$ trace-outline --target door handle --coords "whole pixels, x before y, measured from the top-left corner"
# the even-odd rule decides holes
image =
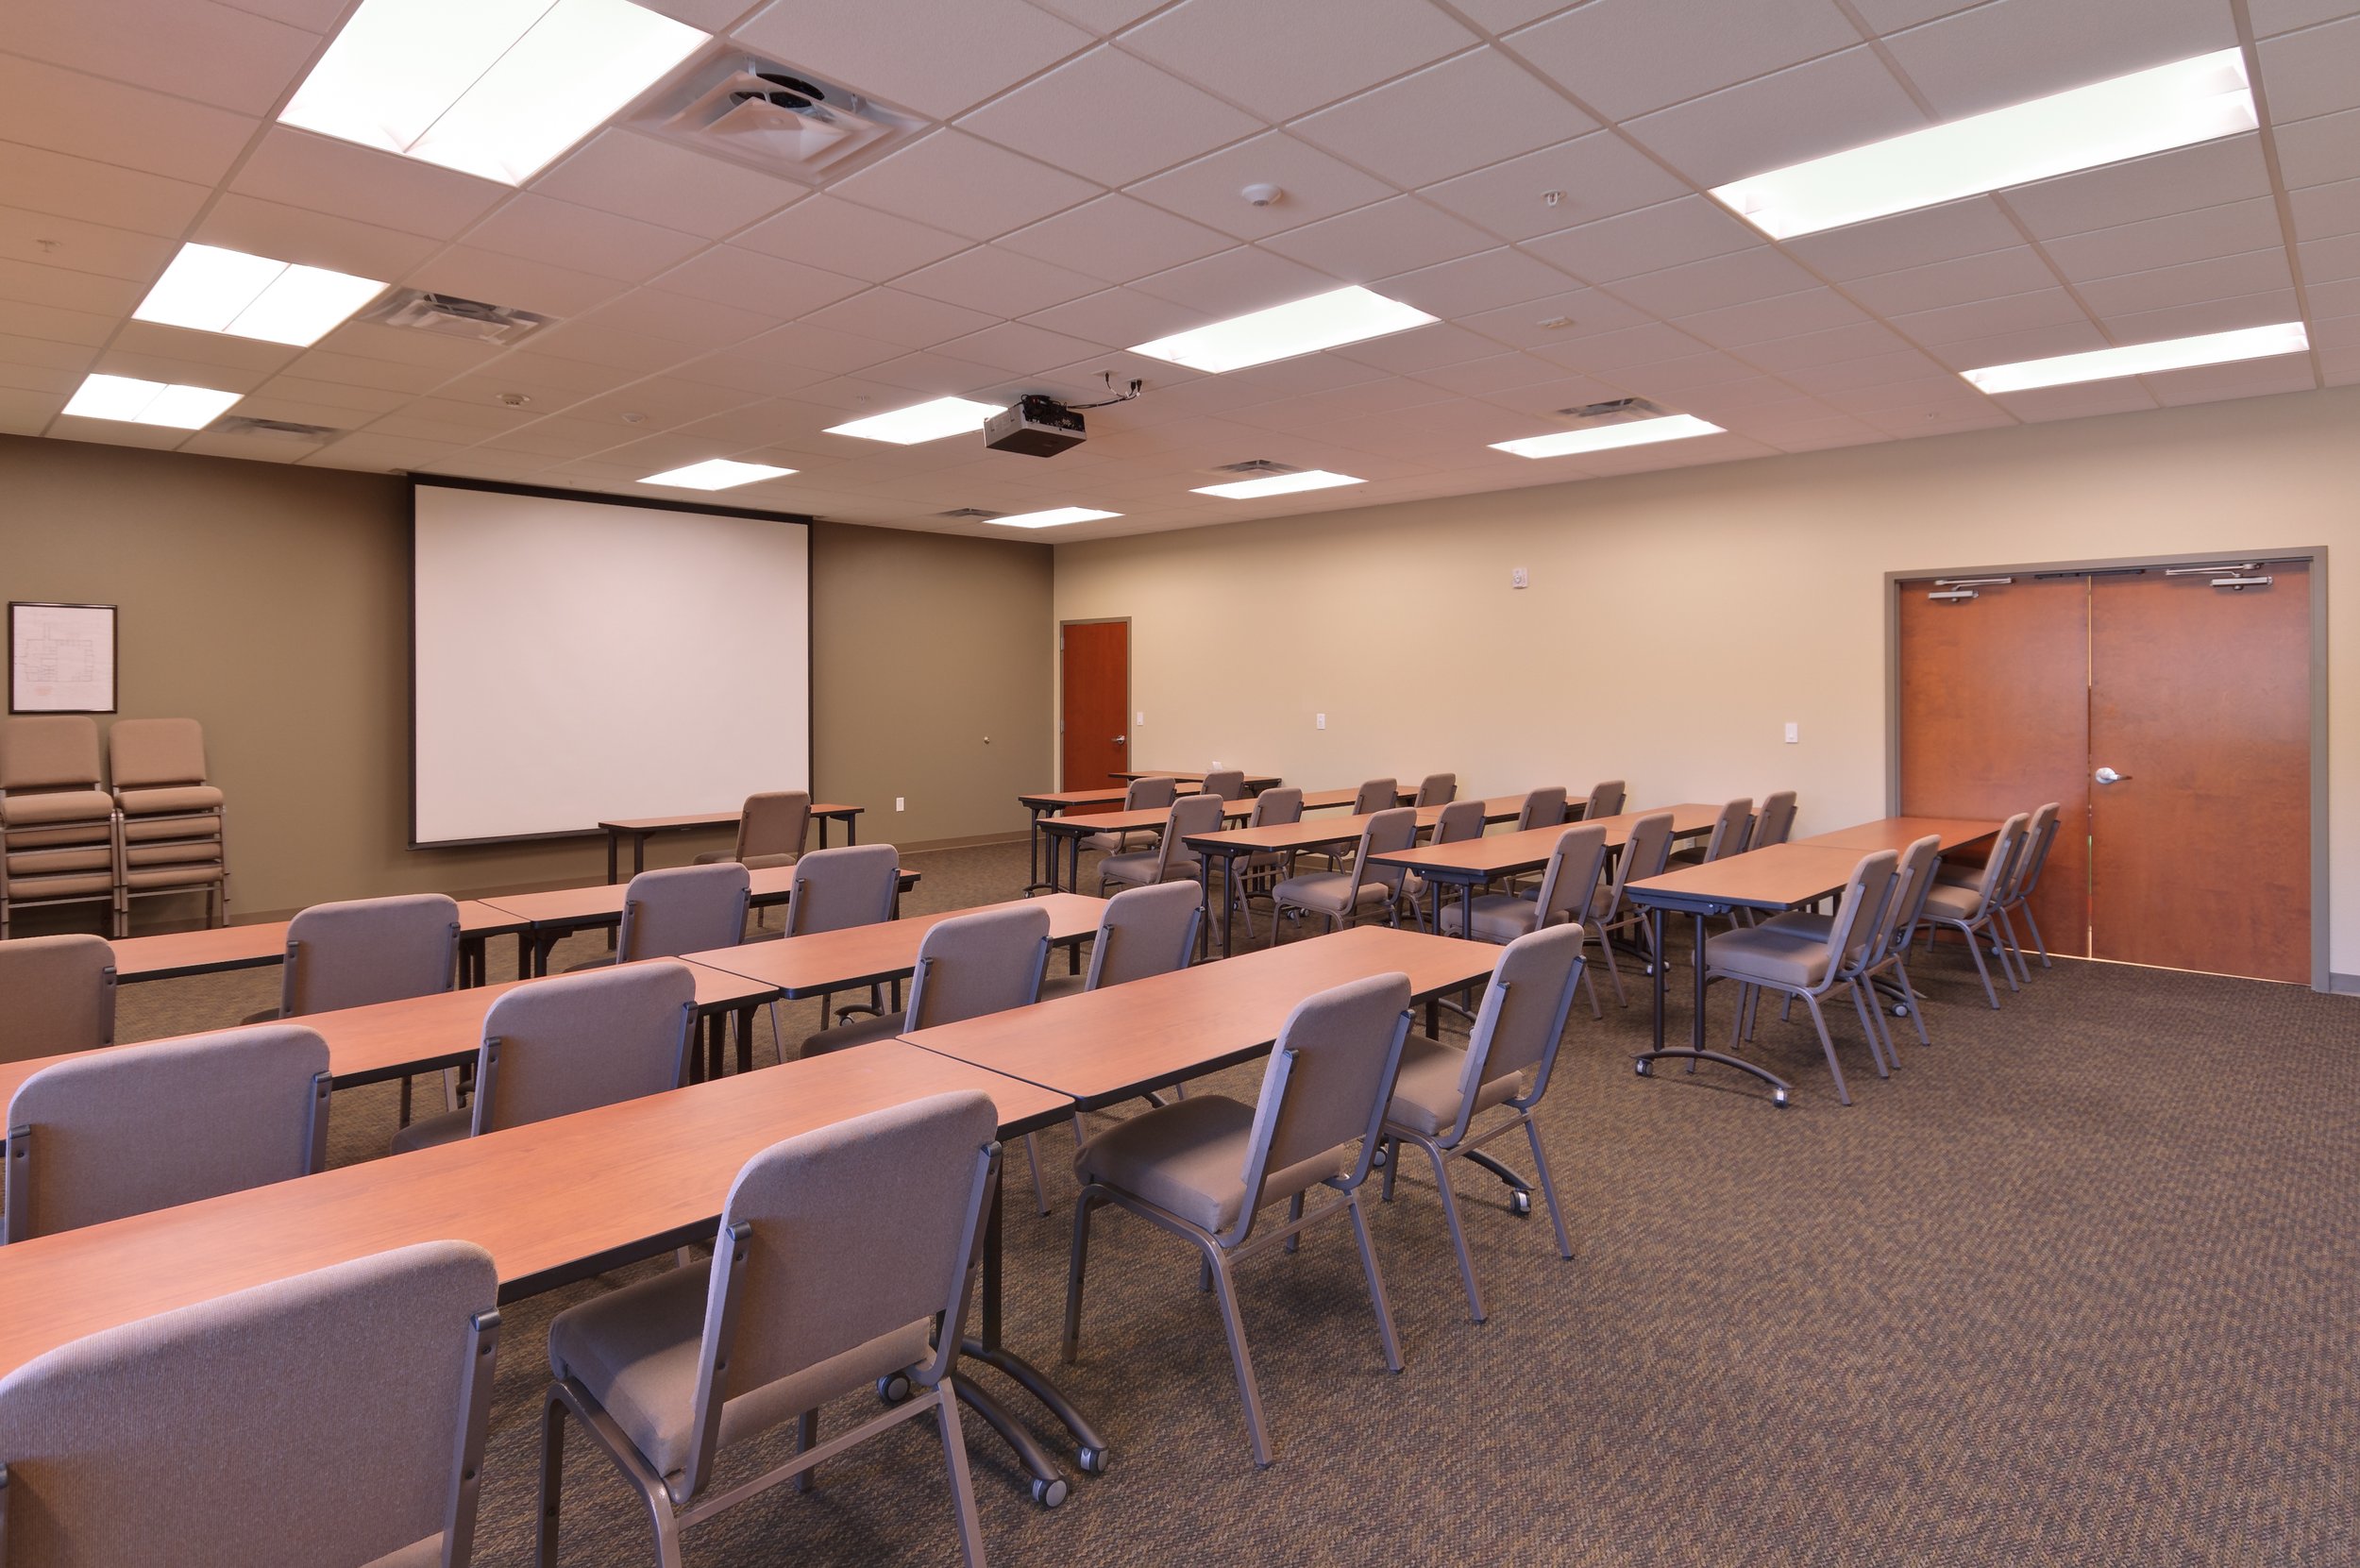
[[[1120,735],[1112,737],[1111,744],[1120,745],[1125,745],[1128,737],[1124,735]]]
[[[2129,780],[2131,776],[2119,773],[2111,767],[2100,767],[2095,771],[2094,778],[2099,784],[2109,784]]]

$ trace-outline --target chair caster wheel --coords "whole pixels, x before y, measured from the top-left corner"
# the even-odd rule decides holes
[[[1788,1090],[1781,1088],[1774,1090],[1772,1101],[1774,1105],[1781,1109],[1790,1107],[1791,1102]]]
[[[911,1386],[908,1377],[902,1374],[897,1373],[879,1377],[876,1381],[875,1387],[879,1398],[887,1405],[898,1405],[906,1401],[911,1396]]]
[[[1519,1189],[1510,1194],[1508,1206],[1511,1215],[1520,1218],[1529,1218],[1532,1211],[1531,1194],[1527,1191]]]
[[[1372,1170],[1384,1170],[1390,1162],[1390,1150],[1381,1145],[1374,1151],[1372,1157]]]
[[[1061,1476],[1043,1479],[1037,1477],[1032,1481],[1030,1491],[1034,1501],[1045,1509],[1054,1509],[1066,1500],[1069,1491],[1069,1483]]]
[[[1652,1062],[1643,1059],[1634,1060],[1634,1071],[1638,1076],[1644,1077],[1651,1075]]]
[[[1091,1475],[1104,1475],[1108,1461],[1107,1452],[1103,1448],[1085,1446],[1079,1449],[1077,1458],[1078,1466],[1084,1473]]]

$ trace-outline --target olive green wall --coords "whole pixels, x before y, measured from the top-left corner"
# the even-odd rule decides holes
[[[467,893],[602,878],[601,838],[431,852],[408,849],[408,485],[399,478],[0,435],[0,599],[119,604],[121,717],[194,716],[205,725],[213,774],[228,793],[233,918],[253,919],[329,899],[423,890]],[[812,532],[815,793],[868,807],[861,837],[907,845],[1019,834],[1026,822],[1015,792],[1034,785],[1052,733],[1044,702],[1054,658],[1038,632],[1051,617],[1051,551],[1047,546],[820,524]],[[651,852],[667,865],[727,838],[656,840]],[[142,930],[180,913],[159,900],[140,911]]]

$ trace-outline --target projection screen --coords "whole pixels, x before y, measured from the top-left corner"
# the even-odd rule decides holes
[[[736,810],[750,792],[810,787],[809,526],[795,520],[419,481],[413,484],[413,842],[420,847],[589,832],[601,820]]]

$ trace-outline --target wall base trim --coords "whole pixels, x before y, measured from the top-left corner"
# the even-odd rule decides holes
[[[2327,989],[2331,994],[2360,995],[2360,975],[2330,972]]]

